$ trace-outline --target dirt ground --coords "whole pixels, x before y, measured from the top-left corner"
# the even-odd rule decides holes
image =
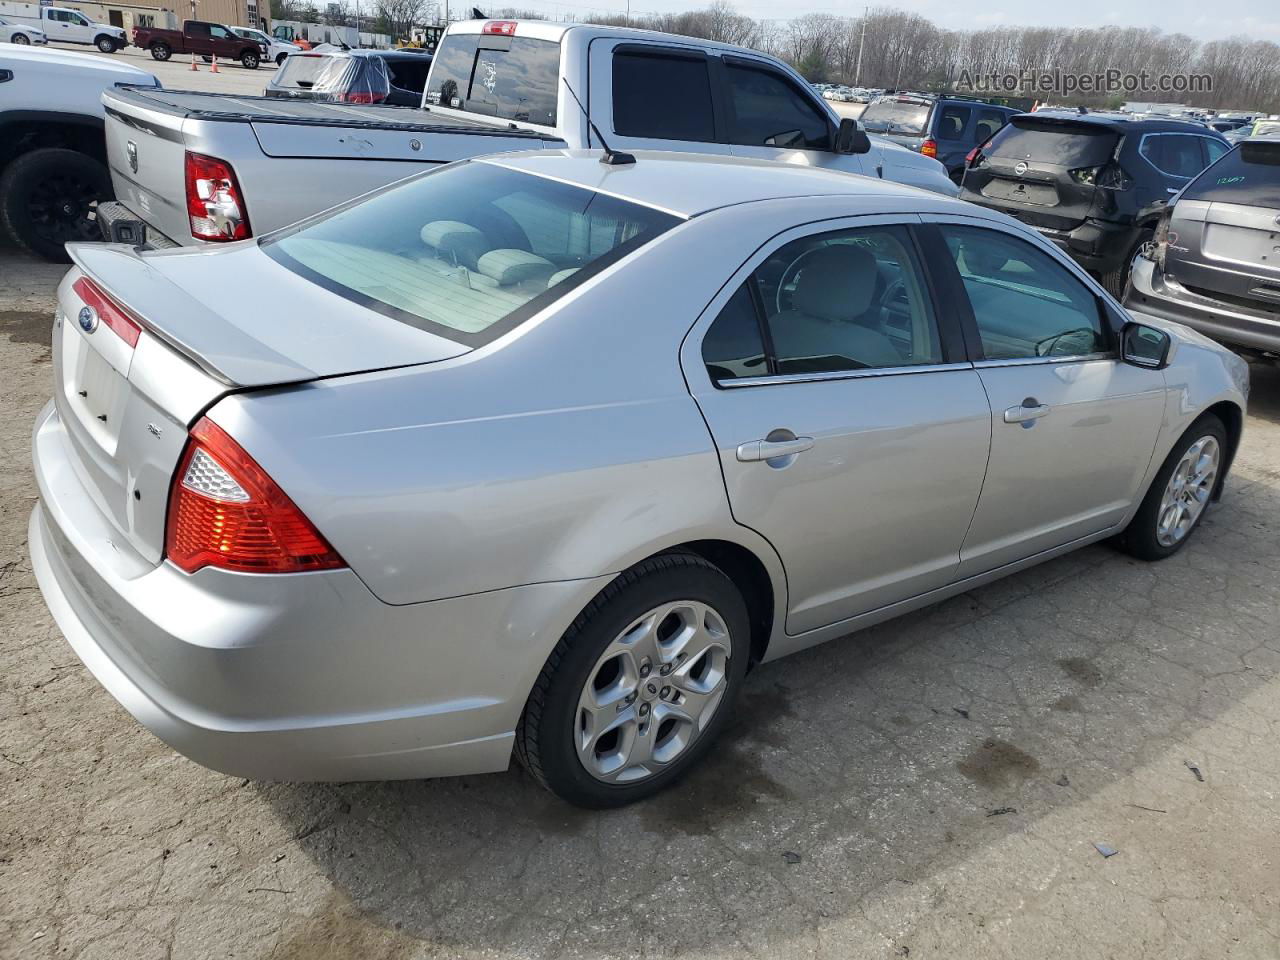
[[[519,772],[446,781],[295,786],[234,780],[196,767],[145,732],[83,669],[46,613],[27,560],[26,525],[36,495],[29,467],[29,427],[50,391],[49,334],[53,287],[62,271],[0,250],[0,878],[0,957],[326,960],[330,958],[948,958],[1277,958],[1280,944],[1280,370],[1257,367],[1246,437],[1225,497],[1188,548],[1164,564],[1142,565],[1103,546],[1093,547],[928,610],[754,671],[736,727],[712,763],[680,788],[632,809],[590,814],[563,806]]]

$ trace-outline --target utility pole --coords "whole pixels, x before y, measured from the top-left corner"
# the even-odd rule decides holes
[[[862,19],[860,40],[855,71],[854,85],[859,87],[861,65],[865,41],[866,25],[869,14],[869,7],[864,7],[864,16]]]
[[[626,23],[628,27],[630,24],[630,13],[631,5],[630,0],[627,0],[626,5]]]

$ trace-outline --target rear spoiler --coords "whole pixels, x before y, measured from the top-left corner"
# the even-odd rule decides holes
[[[236,328],[150,266],[133,247],[122,244],[75,242],[66,244],[66,250],[77,267],[132,316],[138,324],[220,382],[232,387],[270,383],[292,383],[314,379],[318,374],[280,354]],[[199,251],[173,251],[174,255],[200,256]]]
[[[1093,134],[1108,133],[1118,136],[1124,132],[1109,124],[1093,122],[1085,119],[1088,115],[1082,115],[1079,119],[1070,117],[1050,116],[1038,113],[1025,113],[1012,116],[1008,122],[1020,129],[1042,129],[1048,127],[1058,127]]]

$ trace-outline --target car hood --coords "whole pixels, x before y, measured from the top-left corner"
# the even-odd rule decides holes
[[[216,248],[187,248],[141,253],[126,245],[75,243],[66,246],[75,263],[149,331],[224,384],[240,387],[260,387],[435,362],[469,352],[465,345],[428,333],[342,298],[274,262],[251,240]]]

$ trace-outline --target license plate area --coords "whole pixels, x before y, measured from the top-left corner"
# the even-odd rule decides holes
[[[993,178],[982,189],[982,195],[992,199],[1023,203],[1041,206],[1052,206],[1058,203],[1057,189],[1051,185]]]
[[[115,369],[105,356],[92,348],[76,326],[66,321],[62,325],[61,362],[65,407],[107,456],[114,457],[126,406],[131,388],[125,375]]]

